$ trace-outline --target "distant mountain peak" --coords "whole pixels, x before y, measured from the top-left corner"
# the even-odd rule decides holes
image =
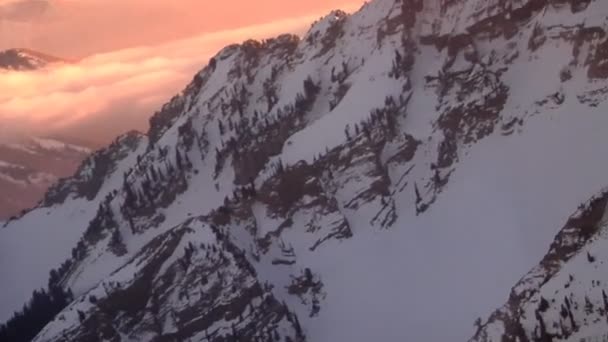
[[[60,63],[67,63],[68,61],[64,59],[43,53],[29,49],[23,48],[16,48],[3,51],[0,51],[0,70],[4,69],[7,70],[16,70],[20,71],[33,70],[43,68],[51,64]]]

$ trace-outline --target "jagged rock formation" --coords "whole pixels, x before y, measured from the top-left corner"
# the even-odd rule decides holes
[[[58,282],[78,298],[41,332],[36,341],[91,340],[242,340],[329,341],[468,339],[473,333],[473,321],[501,303],[510,287],[545,251],[568,213],[605,184],[608,165],[597,148],[608,141],[602,127],[606,127],[605,22],[608,6],[599,1],[461,1],[375,0],[351,16],[337,10],[314,24],[303,38],[286,35],[260,42],[249,41],[222,49],[189,85],[152,117],[147,135],[128,134],[89,158],[74,177],[53,188],[39,206],[0,230],[0,246],[14,261],[0,258],[1,320],[24,303],[32,290],[44,284],[51,269],[56,268]],[[572,242],[582,224],[596,226],[602,204],[593,203],[571,220],[538,273],[545,279],[560,271],[554,260],[570,259],[596,235],[594,227]],[[519,318],[511,309],[526,304],[531,292],[515,291],[523,296],[479,328],[474,338],[495,341],[503,337],[485,330],[513,323],[518,338],[555,334],[548,316],[553,304],[525,314],[546,324],[534,332],[533,322],[517,325]],[[563,334],[582,326],[573,297],[564,305],[569,324],[563,323]],[[29,254],[10,245],[33,244],[43,262],[23,273]],[[44,247],[30,237],[46,237]],[[589,301],[597,309],[597,290]],[[533,277],[529,290],[542,285]]]

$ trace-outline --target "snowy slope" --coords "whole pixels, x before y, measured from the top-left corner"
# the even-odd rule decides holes
[[[18,302],[24,302],[34,290],[46,285],[50,270],[58,266],[70,257],[71,250],[76,244],[88,222],[94,217],[98,205],[96,201],[104,197],[116,184],[112,184],[110,177],[112,173],[116,173],[116,178],[122,177],[125,167],[121,167],[121,159],[128,159],[127,152],[136,151],[139,141],[144,138],[137,135],[121,137],[110,147],[94,153],[83,162],[73,178],[65,179],[52,186],[35,209],[29,211],[19,218],[7,221],[0,229],[0,268],[12,276],[0,278],[0,286],[5,293],[0,300],[1,314],[2,320],[8,319],[13,311],[19,308]],[[93,177],[99,178],[96,182],[91,182]],[[25,240],[28,248],[23,248]],[[96,186],[97,182],[104,183]]]
[[[507,304],[493,313],[486,322],[481,325],[471,341],[495,341],[499,340],[514,341],[548,340],[559,341],[604,341],[608,336],[608,325],[606,315],[608,308],[608,296],[606,292],[606,234],[606,213],[608,201],[608,193],[604,191],[579,207],[556,237],[547,253],[540,262],[513,287]]]
[[[599,1],[465,1],[375,0],[350,16],[337,11],[318,21],[302,39],[287,35],[261,42],[250,41],[223,49],[193,80],[189,86],[152,117],[150,131],[121,153],[108,153],[101,160],[114,162],[112,167],[83,169],[80,175],[51,191],[42,205],[0,231],[3,259],[32,260],[14,248],[39,232],[61,231],[62,241],[50,241],[39,257],[46,261],[39,268],[0,263],[0,270],[12,281],[2,283],[0,320],[27,301],[29,291],[44,285],[49,271],[71,256],[60,270],[63,285],[72,289],[78,299],[45,328],[36,341],[83,340],[93,335],[132,340],[172,339],[215,340],[246,335],[251,318],[265,307],[246,296],[225,300],[252,304],[217,308],[200,299],[210,292],[205,281],[190,278],[189,267],[195,266],[205,278],[218,279],[238,297],[257,282],[291,314],[258,332],[262,341],[278,330],[281,337],[319,341],[419,340],[426,341],[465,340],[476,334],[473,322],[503,304],[511,286],[540,259],[571,212],[605,185],[608,164],[599,147],[608,142],[605,103],[608,86],[605,21],[608,6]],[[239,259],[239,267],[208,268],[215,259],[199,255],[222,239],[219,249]],[[127,293],[140,293],[136,300],[117,305]],[[193,324],[193,312],[201,315],[206,324]],[[188,241],[200,246],[184,248]],[[245,268],[250,276],[237,276]]]
[[[299,324],[287,307],[275,298],[269,288],[257,281],[254,270],[240,254],[230,252],[230,242],[223,240],[219,232],[208,225],[203,218],[192,219],[155,238],[131,260],[84,297],[68,307],[59,319],[65,321],[78,320],[89,329],[80,329],[67,332],[61,330],[62,324],[50,324],[35,340],[45,341],[61,334],[63,339],[89,341],[100,339],[152,340],[161,331],[168,339],[183,340],[191,336],[197,340],[207,340],[217,338],[223,330],[229,330],[234,338],[250,340],[272,336],[273,340],[289,339],[298,341],[301,333]],[[142,308],[133,318],[129,312],[122,314],[129,319],[122,320],[121,327],[117,327],[105,313],[109,311],[130,310],[134,305]],[[229,322],[239,318],[238,324]],[[154,299],[149,303],[148,296]]]

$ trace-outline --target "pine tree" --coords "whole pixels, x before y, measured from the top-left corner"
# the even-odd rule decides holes
[[[284,173],[284,169],[283,165],[282,160],[279,159],[277,167],[277,174],[280,175]]]
[[[540,331],[540,335],[538,337],[538,341],[541,342],[550,342],[552,341],[552,337],[548,334],[544,320],[539,310],[535,310],[535,316],[538,322]]]
[[[441,183],[441,178],[438,169],[435,169],[434,176],[433,175],[433,180],[435,187],[439,187]]]
[[[251,197],[256,197],[257,195],[257,191],[255,186],[255,182],[253,177],[250,177],[249,182],[249,187],[248,191]]]
[[[176,164],[179,170],[183,170],[183,163],[181,155],[178,147],[176,147]]]
[[[543,313],[547,311],[549,307],[549,303],[545,298],[541,296],[538,309],[541,313],[542,311]]]
[[[135,204],[137,201],[137,197],[136,195],[127,181],[125,180],[123,184],[123,189],[125,193],[125,206],[132,209],[135,208]]]
[[[164,182],[165,181],[165,177],[161,169],[160,168],[157,170],[158,174],[159,180]]]
[[[593,305],[589,299],[588,296],[585,296],[585,311],[588,315],[592,314],[594,310],[594,306]]]
[[[482,320],[479,316],[475,321],[474,324],[476,331],[475,335],[477,336],[481,330],[482,328]]]
[[[153,181],[156,182],[158,181],[158,174],[157,174],[155,169],[154,166],[151,166],[150,169],[150,173]]]
[[[296,336],[300,338],[300,339],[304,337],[303,333],[302,328],[298,318],[294,313],[293,317],[294,323],[294,327],[296,331]]]
[[[85,320],[86,317],[84,312],[80,310],[77,310],[78,316],[81,323]]]
[[[111,238],[110,245],[114,246],[118,246],[123,244],[122,236],[119,229],[117,227],[113,232]]]
[[[347,77],[349,72],[348,67],[348,65],[346,61],[343,61],[342,64],[342,75],[343,75],[339,81],[340,81],[341,84]]]
[[[313,280],[313,275],[310,269],[311,268],[305,268],[305,276],[307,284],[311,284]]]
[[[606,318],[608,322],[608,297],[605,291],[606,290],[602,290],[602,296],[604,307],[604,311],[606,314]]]
[[[16,313],[4,324],[0,326],[0,341],[25,342],[29,342],[62,310],[73,300],[73,296],[70,290],[64,291],[59,285],[52,285],[46,290],[38,290],[34,291],[30,300],[21,311]],[[53,276],[53,282],[60,276],[57,274]]]
[[[578,329],[572,313],[571,306],[569,299],[566,296],[565,299],[565,303],[572,329],[575,331]]]
[[[225,131],[224,126],[222,120],[218,119],[218,127],[220,134],[220,135],[224,135]]]

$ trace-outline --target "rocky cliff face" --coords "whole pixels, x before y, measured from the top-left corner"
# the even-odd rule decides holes
[[[183,224],[156,237],[140,250],[132,261],[124,265],[81,300],[75,302],[58,317],[59,321],[79,321],[80,326],[56,330],[58,324],[48,326],[36,340],[71,340],[94,341],[132,339],[142,340],[175,341],[191,339],[204,340],[303,340],[302,330],[297,318],[286,305],[275,298],[269,285],[260,283],[256,277],[256,271],[247,260],[231,243],[222,232],[209,223],[205,217],[192,218]]]
[[[536,333],[555,334],[548,315],[561,303],[556,299],[540,313],[546,328],[534,328],[534,313],[521,314],[541,286],[596,240],[605,205],[601,197],[582,207],[562,232],[558,231],[570,212],[603,187],[608,166],[599,147],[608,141],[603,129],[608,123],[603,111],[608,87],[603,70],[607,6],[599,1],[459,1],[375,0],[351,15],[336,11],[316,22],[302,38],[286,35],[260,42],[249,41],[222,49],[182,92],[153,115],[148,135],[127,135],[89,158],[74,177],[53,188],[39,206],[0,230],[0,247],[13,261],[0,257],[1,320],[26,301],[32,290],[45,284],[50,270],[56,268],[54,281],[73,291],[77,299],[40,333],[36,341],[107,340],[181,341],[185,340],[310,341],[418,340],[441,341],[449,339],[533,340]],[[474,331],[474,319],[488,314],[507,297],[509,287],[539,260],[557,233],[557,240],[537,270],[514,291],[508,305]],[[9,247],[24,244],[36,249],[43,262],[23,272],[31,257],[26,250]],[[598,323],[600,288],[590,300],[595,309],[586,319]],[[577,315],[572,326],[564,325],[564,339],[582,326]],[[575,300],[563,305],[574,314]],[[43,245],[31,238],[48,237]]]

